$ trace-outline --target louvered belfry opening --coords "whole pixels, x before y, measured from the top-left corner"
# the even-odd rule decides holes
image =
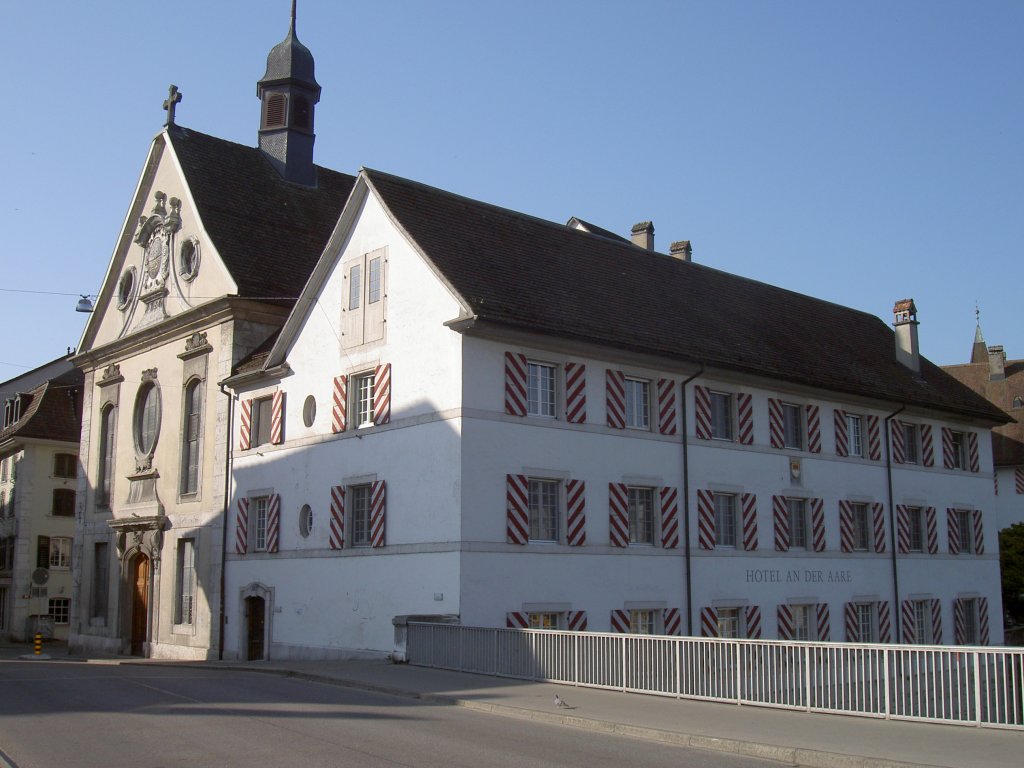
[[[266,129],[281,128],[286,127],[287,105],[287,98],[286,94],[279,92],[270,92],[266,94],[264,101],[263,122],[262,128]]]

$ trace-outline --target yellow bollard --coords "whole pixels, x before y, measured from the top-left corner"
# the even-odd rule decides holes
[[[35,655],[41,655],[42,643],[42,634],[37,632],[34,636],[34,640],[33,642]]]

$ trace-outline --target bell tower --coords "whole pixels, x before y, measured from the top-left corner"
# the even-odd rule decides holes
[[[257,94],[261,102],[261,112],[258,145],[283,178],[291,182],[315,187],[317,180],[313,162],[314,132],[314,109],[320,98],[321,88],[315,79],[313,55],[296,37],[296,0],[292,0],[290,26],[286,38],[272,49],[268,56],[266,71],[257,84]]]

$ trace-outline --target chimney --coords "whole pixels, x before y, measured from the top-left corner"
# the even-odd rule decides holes
[[[644,221],[633,225],[631,232],[631,239],[633,244],[650,251],[654,251],[654,230],[653,223],[649,221]]]
[[[674,241],[670,245],[670,255],[682,261],[688,262],[692,261],[692,246],[689,240]]]
[[[989,381],[999,381],[1005,379],[1005,355],[1002,345],[988,347]]]
[[[910,369],[916,374],[920,374],[920,357],[918,335],[918,322],[916,318],[916,307],[912,299],[904,299],[896,302],[894,308],[895,349],[897,361]]]

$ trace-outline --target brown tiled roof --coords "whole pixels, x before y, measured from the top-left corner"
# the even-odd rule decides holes
[[[872,315],[682,260],[462,197],[380,172],[366,169],[367,178],[405,230],[480,319],[516,329],[583,341],[858,395],[933,408],[1002,422],[1004,414],[924,358],[921,379],[896,361],[894,335],[887,325]]]
[[[81,433],[81,412],[84,375],[81,370],[72,370],[37,386],[26,394],[30,399],[17,422],[0,431],[0,441],[16,437],[45,439],[79,443]]]
[[[230,142],[175,125],[168,128],[168,134],[205,227],[239,288],[239,295],[250,298],[284,297],[283,303],[289,303],[298,296],[323,250],[355,181],[354,177],[317,166],[318,187],[309,188],[284,181],[258,149]]]
[[[250,353],[236,364],[232,371],[233,375],[252,372],[262,369],[266,362],[274,345],[280,334],[279,328],[272,333]]]
[[[1009,360],[1004,363],[1005,378],[998,381],[989,381],[989,368],[986,351],[986,361],[945,367],[945,371],[1007,413],[1015,421],[993,429],[993,445],[994,463],[998,466],[1024,465],[1024,408],[1013,408],[1013,402],[1016,397],[1024,398],[1024,360]]]

